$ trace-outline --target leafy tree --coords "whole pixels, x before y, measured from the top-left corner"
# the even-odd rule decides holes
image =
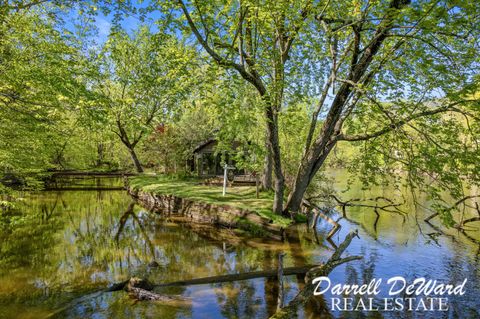
[[[5,2],[0,8],[0,117],[0,167],[4,178],[15,177],[16,182],[22,182],[28,186],[38,185],[38,181],[32,173],[44,172],[50,169],[77,168],[85,168],[90,160],[85,159],[88,149],[86,144],[79,143],[78,136],[83,128],[79,126],[81,114],[90,109],[95,98],[89,88],[92,75],[87,50],[88,44],[85,37],[92,31],[92,19],[99,5],[106,12],[128,12],[128,5],[110,5],[106,2],[100,1],[77,3],[70,1],[18,1]],[[2,187],[2,193],[7,190]],[[79,160],[82,156],[85,161]]]
[[[428,167],[431,173],[454,178],[451,174],[445,174],[446,162],[440,163],[435,155],[447,146],[452,150],[460,145],[469,149],[467,158],[475,157],[475,143],[463,143],[458,139],[444,139],[445,145],[435,145],[436,121],[444,114],[457,113],[474,122],[478,115],[478,100],[467,96],[478,88],[478,44],[479,28],[476,21],[480,8],[477,2],[423,1],[412,3],[408,0],[372,1],[261,1],[222,2],[213,0],[200,2],[179,0],[166,3],[165,7],[178,13],[180,24],[188,37],[193,36],[212,59],[225,68],[236,72],[255,88],[263,101],[269,150],[272,156],[275,175],[275,198],[273,208],[276,213],[282,212],[285,186],[280,143],[278,114],[285,111],[291,102],[302,98],[309,103],[313,97],[317,101],[310,107],[310,122],[304,142],[303,154],[292,184],[284,212],[297,211],[307,188],[338,142],[377,143],[383,153],[389,145],[381,142],[385,139],[395,139],[407,144],[413,140],[425,138],[416,129],[406,132],[405,128],[423,123],[422,131],[430,136],[428,148],[410,148],[412,157],[417,158],[429,153],[436,164]],[[473,182],[477,181],[470,165],[459,166]],[[454,133],[461,129],[462,123],[452,120],[451,124]],[[408,172],[416,171],[414,163],[403,161]],[[474,129],[463,133],[472,141]],[[465,154],[448,152],[458,160]],[[371,168],[369,177],[374,180],[376,172]],[[378,155],[369,150],[365,157]],[[456,190],[461,183],[457,174]],[[372,163],[364,159],[363,163]]]
[[[202,76],[196,76],[203,81],[197,83],[192,87],[188,98],[182,102],[172,122],[157,127],[145,144],[145,148],[151,161],[155,161],[164,171],[177,173],[183,170],[186,162],[191,159],[193,150],[201,143],[211,138],[215,138],[218,143],[216,147],[216,154],[228,154],[235,157],[237,168],[247,168],[248,170],[259,171],[258,163],[264,154],[263,149],[259,144],[263,137],[262,130],[263,120],[259,114],[258,99],[250,87],[239,79],[231,79],[232,75],[213,65],[203,65],[199,70]],[[233,147],[240,144],[241,148]]]
[[[76,42],[67,34],[58,29],[54,19],[38,10],[8,11],[3,8],[0,17],[0,118],[0,166],[4,171],[18,174],[42,171],[55,166],[52,160],[56,151],[55,140],[64,133],[59,129],[64,122],[64,113],[82,106],[82,97],[89,96],[82,75],[85,66]]]
[[[108,126],[114,132],[129,151],[137,172],[143,172],[143,168],[137,155],[135,149],[138,143],[158,124],[166,121],[172,116],[174,109],[188,89],[189,77],[188,69],[191,53],[173,37],[159,34],[154,35],[145,27],[141,27],[132,37],[123,31],[113,33],[105,44],[101,58],[101,76],[96,84],[103,97],[103,109]]]
[[[181,114],[178,119],[165,125],[159,125],[152,133],[145,142],[143,150],[144,156],[149,159],[149,164],[166,173],[182,174],[190,172],[190,168],[185,166],[192,157],[192,153],[195,147],[215,135],[215,129],[212,125],[212,120],[202,107],[194,106],[184,106]]]
[[[110,167],[121,166],[121,157],[128,152],[138,172],[143,170],[138,150],[145,138],[162,123],[167,133],[153,138],[163,139],[157,150],[175,149],[174,164],[184,160],[195,141],[215,131],[224,150],[236,139],[244,141],[255,158],[243,162],[258,171],[259,158],[265,156],[265,185],[273,166],[275,197],[273,208],[276,213],[297,211],[305,193],[321,170],[336,158],[330,155],[336,147],[349,150],[350,159],[342,158],[367,186],[391,180],[427,191],[446,222],[453,224],[447,201],[464,199],[464,185],[478,186],[479,83],[478,26],[479,6],[477,2],[388,0],[382,1],[253,1],[181,0],[152,3],[141,9],[130,1],[7,1],[0,11],[0,165],[3,171],[28,172],[54,168],[89,167],[108,162]],[[88,41],[96,12],[113,15],[113,31],[94,64],[97,48]],[[162,9],[155,34],[143,27],[131,34],[121,30],[121,18],[131,12],[145,18],[149,10]],[[114,132],[126,150],[119,150],[117,144],[111,141],[108,131]],[[217,63],[223,71],[202,62],[206,56]],[[196,125],[196,117],[205,129],[188,132],[188,127]],[[197,41],[190,48],[182,42],[177,27],[183,31],[185,42]],[[65,22],[70,15],[77,16],[78,21]],[[262,137],[267,139],[267,150],[262,149]],[[151,142],[145,150],[153,151]]]

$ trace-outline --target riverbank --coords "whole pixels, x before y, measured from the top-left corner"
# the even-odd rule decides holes
[[[192,221],[216,224],[225,227],[242,229],[258,236],[281,238],[288,227],[296,222],[292,220],[275,214],[271,210],[274,195],[269,192],[260,192],[259,198],[256,198],[255,187],[244,186],[240,187],[228,187],[226,196],[222,196],[222,186],[204,186],[200,180],[192,178],[181,179],[162,175],[163,176],[136,176],[129,179],[129,192],[144,206],[159,213],[176,214],[190,217]]]

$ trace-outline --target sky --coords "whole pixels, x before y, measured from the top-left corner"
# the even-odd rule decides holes
[[[114,12],[107,14],[98,9],[94,17],[94,25],[97,29],[94,39],[97,45],[102,45],[108,38],[113,26]],[[155,22],[160,16],[160,12],[156,11],[148,14],[145,20],[142,22],[140,18],[140,14],[130,14],[121,18],[120,25],[124,30],[130,34],[142,24],[149,26],[153,32],[158,31]],[[77,7],[64,14],[65,25],[70,31],[74,32],[75,28],[75,23],[79,22],[79,11]],[[138,9],[145,8],[149,5],[150,1],[144,1],[140,4],[133,0],[133,6]]]
[[[136,16],[131,15],[127,17],[123,18],[120,24],[125,31],[131,33],[139,27],[142,23],[148,25],[154,31],[157,29],[154,22],[156,14],[151,14],[143,23],[140,18]],[[113,13],[106,16],[102,13],[99,13],[95,19],[95,24],[98,29],[98,39],[99,43],[105,42],[109,35],[112,27]]]

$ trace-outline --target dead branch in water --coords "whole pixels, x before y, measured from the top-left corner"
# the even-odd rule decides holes
[[[343,201],[334,194],[331,194],[327,196],[333,199],[342,210],[343,216],[346,216],[346,207],[351,207],[372,208],[378,217],[380,211],[391,213],[395,213],[404,216],[408,214],[404,211],[399,208],[405,204],[405,199],[402,203],[397,203],[387,197],[379,196],[371,198],[364,198],[366,199],[359,198],[355,198]],[[371,204],[367,202],[374,202]]]
[[[286,307],[280,308],[272,318],[290,318],[296,311],[299,306],[307,303],[313,295],[315,287],[311,282],[313,278],[320,276],[326,276],[337,266],[350,261],[361,259],[361,256],[350,256],[342,258],[341,256],[351,242],[354,237],[358,237],[358,231],[353,231],[348,234],[343,242],[338,247],[326,263],[317,266],[291,267],[267,271],[261,271],[212,277],[200,278],[163,284],[153,284],[143,279],[135,278],[135,277],[123,282],[114,285],[106,291],[126,290],[130,296],[138,300],[149,300],[170,303],[184,304],[190,301],[188,299],[180,296],[170,296],[159,294],[152,292],[153,288],[175,286],[183,286],[201,284],[208,284],[244,280],[256,278],[267,277],[276,278],[274,277],[298,274],[306,274],[305,279],[306,285]]]
[[[470,208],[475,210],[478,216],[476,217],[469,218],[461,221],[459,224],[455,225],[456,228],[465,230],[465,228],[464,226],[469,223],[475,222],[479,222],[480,220],[480,207],[478,202],[476,200],[474,203],[474,207],[473,205],[468,205],[467,203],[463,204],[466,206],[464,207]],[[479,197],[480,196],[476,196],[475,198]]]
[[[460,206],[463,205],[464,208],[468,208],[476,211],[478,216],[479,217],[474,217],[463,220],[459,223],[454,225],[454,227],[460,230],[464,230],[464,226],[469,223],[476,222],[480,222],[480,207],[478,201],[476,201],[472,204],[469,204],[468,201],[473,199],[480,198],[480,195],[469,195],[471,196],[466,196],[460,199],[451,206],[444,209],[443,212],[447,212],[456,209]],[[423,220],[428,223],[432,219],[440,215],[442,211],[437,211]]]
[[[380,216],[380,212],[394,213],[400,215],[405,223],[407,213],[401,209],[401,206],[405,204],[405,200],[402,202],[395,202],[387,197],[380,196],[362,199],[363,198],[353,198],[345,201],[333,194],[321,195],[312,197],[308,200],[315,200],[319,202],[327,203],[327,207],[337,206],[341,208],[343,218],[353,222],[347,218],[346,209],[348,207],[370,208],[374,211],[376,218],[373,225],[376,233],[377,230],[377,226]],[[303,207],[315,207],[314,216],[313,228],[316,229],[316,224],[319,216],[334,226],[328,234],[327,239],[331,238],[340,228],[341,226],[338,222],[325,215],[319,207],[311,204],[311,202],[304,200]],[[332,199],[336,203],[331,203]]]
[[[311,227],[314,229],[315,234],[316,238],[316,231],[318,219],[320,217],[325,220],[332,225],[333,225],[333,228],[331,229],[327,235],[327,239],[330,239],[341,227],[341,225],[322,212],[322,210],[314,204],[305,199],[301,202],[305,210],[312,210],[314,215],[314,220]]]
[[[304,305],[312,298],[316,286],[312,284],[312,279],[321,276],[326,276],[336,267],[344,263],[363,258],[360,256],[352,256],[341,258],[342,253],[344,252],[351,242],[354,237],[358,237],[358,231],[352,231],[347,235],[345,239],[338,247],[332,256],[330,257],[326,263],[312,268],[307,273],[305,279],[305,286],[286,307],[282,308],[269,318],[272,319],[283,319],[295,317],[296,312],[299,306]]]

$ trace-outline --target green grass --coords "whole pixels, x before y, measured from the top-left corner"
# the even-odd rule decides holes
[[[257,200],[255,187],[241,186],[243,187],[228,187],[226,196],[222,196],[222,186],[210,186],[202,185],[200,180],[193,178],[184,178],[172,177],[164,175],[156,176],[144,176],[133,177],[129,179],[130,186],[134,189],[159,194],[172,195],[205,203],[219,205],[227,205],[231,207],[244,209],[252,211],[263,217],[270,219],[276,224],[285,227],[293,222],[289,219],[272,213],[273,194],[269,192],[261,192]]]

